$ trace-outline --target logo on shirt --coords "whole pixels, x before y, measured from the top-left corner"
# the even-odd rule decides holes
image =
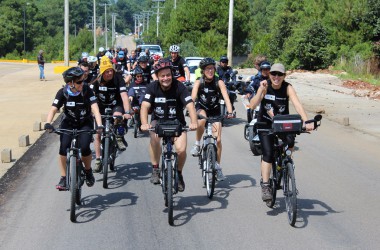
[[[192,99],[191,96],[189,96],[185,98],[185,101],[188,101]]]
[[[59,102],[58,99],[54,99],[53,103],[56,104]]]
[[[103,86],[100,86],[99,89],[101,91],[107,91],[107,87]]]
[[[90,96],[90,101],[95,101],[96,100],[96,96],[92,96],[91,98]]]
[[[145,94],[145,98],[148,99],[150,98],[150,94]]]
[[[275,95],[272,95],[266,94],[264,98],[264,99],[274,101],[275,99]]]
[[[75,107],[75,102],[67,102],[66,105],[68,107]]]
[[[155,103],[166,103],[166,98],[155,98]]]

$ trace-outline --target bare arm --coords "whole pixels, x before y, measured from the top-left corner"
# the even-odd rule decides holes
[[[231,102],[228,95],[227,89],[223,81],[221,80],[219,80],[218,84],[222,95],[224,100],[227,107],[227,110],[229,114],[232,114],[233,110],[232,107]]]
[[[196,130],[198,125],[197,126],[198,122],[198,121],[196,112],[194,104],[194,102],[191,102],[186,105],[187,110],[189,111],[189,115],[191,124],[190,123],[189,127],[191,130]]]
[[[96,124],[99,126],[103,125],[102,124],[101,113],[100,115],[99,107],[97,103],[95,103],[91,105],[91,110],[95,118]]]
[[[128,94],[125,92],[121,92],[123,93],[120,93],[123,103],[123,107],[125,112],[130,111],[131,109],[130,103],[129,101]],[[131,117],[131,115],[129,114],[125,114],[126,118],[126,119],[130,119]]]
[[[143,101],[141,105],[140,113],[141,125],[141,129],[144,131],[148,130],[150,128],[150,124],[148,122],[148,112],[151,106],[151,104],[149,102]]]
[[[47,116],[47,123],[52,123],[54,117],[58,110],[57,107],[53,106],[51,106],[51,110],[50,108],[48,115]]]
[[[256,95],[250,100],[250,107],[251,109],[255,109],[257,105],[261,102],[265,95],[267,91],[267,81],[265,80],[261,82],[260,81],[260,86],[257,91]]]
[[[188,67],[187,66],[185,67],[184,68],[186,81],[190,81],[190,72]]]
[[[194,102],[196,101],[197,97],[200,84],[200,80],[196,80],[194,83],[192,91],[191,96]]]

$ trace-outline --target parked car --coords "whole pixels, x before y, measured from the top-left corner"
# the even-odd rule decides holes
[[[204,58],[202,57],[186,57],[185,60],[187,65],[188,65],[190,73],[190,81],[192,84],[196,80],[195,71],[199,66],[199,62]]]
[[[164,53],[160,46],[160,45],[145,44],[141,44],[136,47],[141,47],[141,51],[143,52],[147,49],[149,49],[150,53],[150,55],[157,54],[161,56],[162,58],[164,55]]]

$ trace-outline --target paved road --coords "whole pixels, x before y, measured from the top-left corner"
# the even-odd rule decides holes
[[[117,172],[110,174],[110,189],[102,189],[102,175],[96,175],[97,182],[93,188],[84,187],[82,205],[77,211],[77,224],[69,221],[69,193],[55,191],[54,186],[58,180],[57,158],[58,138],[55,134],[45,135],[31,156],[17,173],[19,177],[10,191],[1,197],[0,218],[0,249],[202,249],[212,248],[219,249],[377,249],[380,243],[378,228],[380,223],[378,212],[380,208],[379,187],[380,172],[377,157],[379,150],[378,142],[361,133],[353,133],[350,129],[325,119],[317,132],[297,137],[297,150],[295,154],[297,184],[299,191],[299,215],[294,229],[287,224],[283,196],[279,195],[275,209],[268,209],[260,199],[260,181],[259,158],[251,155],[247,142],[243,138],[244,119],[237,118],[223,129],[223,167],[227,180],[217,184],[216,193],[211,201],[206,197],[196,159],[189,155],[184,172],[187,189],[175,197],[175,227],[169,226],[160,187],[152,185],[149,181],[150,171],[147,151],[149,140],[146,136],[134,140],[131,132],[126,136],[130,147],[117,158]],[[240,115],[244,113],[242,105],[235,103]],[[194,142],[194,133],[190,133],[189,147]]]

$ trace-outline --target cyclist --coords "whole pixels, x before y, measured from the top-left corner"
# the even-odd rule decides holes
[[[141,107],[141,129],[145,131],[152,127],[155,127],[158,119],[177,120],[185,126],[186,123],[183,111],[184,107],[189,111],[190,119],[191,120],[189,128],[193,130],[197,129],[197,119],[193,101],[186,87],[173,77],[173,66],[169,59],[160,59],[154,69],[155,73],[158,77],[158,80],[148,85]],[[160,184],[160,175],[159,164],[161,152],[160,139],[154,132],[150,132],[150,155],[152,167],[152,173],[150,181],[154,184]],[[183,179],[182,171],[186,160],[187,133],[183,132],[174,142],[178,156],[178,170],[179,178],[178,191],[183,192],[185,188],[185,183]],[[151,124],[148,123],[148,113],[149,109],[152,109]]]
[[[90,85],[95,81],[99,73],[99,65],[97,63],[97,57],[95,56],[89,56],[88,58],[89,68],[89,72],[88,76],[87,81]]]
[[[84,62],[86,62],[87,64],[88,60],[89,54],[88,52],[84,52],[81,54],[81,58],[79,60],[78,58],[77,65],[79,65]]]
[[[180,49],[181,48],[177,45],[172,45],[169,47],[170,57],[167,58],[171,61],[173,66],[174,74],[174,78],[184,83],[185,81],[187,86],[188,84],[189,86],[190,76],[190,72],[188,67],[184,58],[179,55]]]
[[[104,47],[101,47],[100,46],[99,51],[97,55],[98,61],[98,65],[100,65],[101,58],[105,55],[105,51]]]
[[[116,74],[111,62],[107,56],[103,56],[101,60],[100,70],[100,74],[97,79],[92,86],[94,92],[98,99],[99,108],[102,115],[105,115],[105,108],[112,108],[114,116],[119,116],[124,115],[125,119],[131,119],[131,112],[129,100],[124,80],[120,74]],[[100,140],[101,136],[99,134],[95,136],[94,146],[96,157],[94,172],[99,172],[101,169],[101,162],[100,158],[101,152],[100,146],[101,142]],[[122,151],[126,149],[124,138],[124,133],[118,130],[118,134],[116,135],[117,143],[119,150]]]
[[[220,79],[225,83],[232,107],[234,116],[236,117],[236,113],[234,105],[234,103],[236,99],[236,94],[231,92],[230,90],[234,90],[238,88],[240,86],[235,86],[236,80],[236,75],[233,71],[232,66],[231,68],[228,64],[228,60],[229,61],[227,56],[221,56],[220,61],[219,60],[220,65],[217,67],[216,72]]]
[[[134,68],[134,64],[137,60],[138,58],[136,54],[136,52],[137,51],[133,50],[132,49],[131,54],[128,58],[127,63],[127,68],[130,73]]]
[[[133,72],[132,74],[133,78],[129,88],[128,94],[131,104],[132,107],[135,111],[135,107],[138,107],[139,110],[146,91],[147,85],[147,84],[144,80],[143,75],[143,71],[140,67],[136,67]]]
[[[126,59],[124,51],[120,50],[117,54],[117,55],[113,60],[113,64],[116,66],[114,66],[116,73],[125,74],[127,69],[127,59]]]
[[[205,58],[200,61],[199,66],[202,76],[196,80],[193,87],[191,96],[194,101],[197,99],[196,109],[198,114],[200,114],[206,117],[214,116],[220,116],[221,112],[219,100],[223,97],[227,106],[228,114],[227,118],[233,118],[233,113],[232,106],[228,96],[227,89],[223,81],[219,79],[219,77],[215,76],[216,66],[215,68],[216,62],[211,58]],[[217,179],[221,181],[224,180],[224,176],[222,172],[221,164],[222,144],[221,138],[222,126],[220,121],[213,124],[214,131],[214,135],[217,136],[217,159],[216,163],[217,175]],[[194,156],[199,156],[201,143],[200,143],[205,127],[205,119],[198,121],[198,127],[196,133],[196,141],[190,153]]]
[[[149,62],[149,57],[143,54],[143,55],[138,58],[137,62],[135,67],[140,67],[143,71],[143,81],[147,83],[148,84],[153,80],[157,80],[157,79],[151,66],[148,62]],[[130,74],[126,79],[127,84],[131,83],[132,77]]]
[[[65,129],[70,129],[89,130],[93,129],[93,119],[92,113],[95,117],[95,121],[98,126],[98,132],[101,133],[102,127],[102,122],[96,97],[93,92],[88,86],[83,84],[84,76],[84,71],[78,67],[71,67],[62,74],[66,85],[58,91],[52,105],[47,117],[47,122],[44,126],[45,130],[53,130],[54,128],[51,124],[55,115],[62,106],[64,107],[64,115],[61,121],[60,128]],[[93,186],[95,181],[91,167],[91,161],[92,157],[91,152],[90,145],[93,135],[84,133],[79,136],[78,142],[80,146],[82,155],[82,159],[85,169],[86,183],[89,187]],[[66,171],[67,149],[70,148],[71,140],[71,136],[67,135],[60,135],[59,164],[61,176],[59,183],[55,186],[59,190],[66,190]]]
[[[277,63],[272,65],[270,72],[269,79],[261,81],[256,94],[250,101],[251,108],[253,109],[258,105],[260,105],[260,110],[257,118],[259,122],[265,122],[267,126],[261,126],[259,128],[270,129],[272,124],[272,119],[275,115],[282,114],[289,114],[289,100],[292,101],[296,111],[301,117],[303,121],[308,121],[307,115],[292,85],[284,80],[286,75],[284,64]],[[267,132],[259,132],[259,136],[262,148],[261,173],[262,200],[266,202],[272,200],[272,192],[269,182],[270,175],[273,159],[274,135]],[[290,149],[294,148],[295,135],[289,135],[280,137],[282,141],[286,141]],[[314,127],[313,123],[305,124],[307,131],[311,131]]]

